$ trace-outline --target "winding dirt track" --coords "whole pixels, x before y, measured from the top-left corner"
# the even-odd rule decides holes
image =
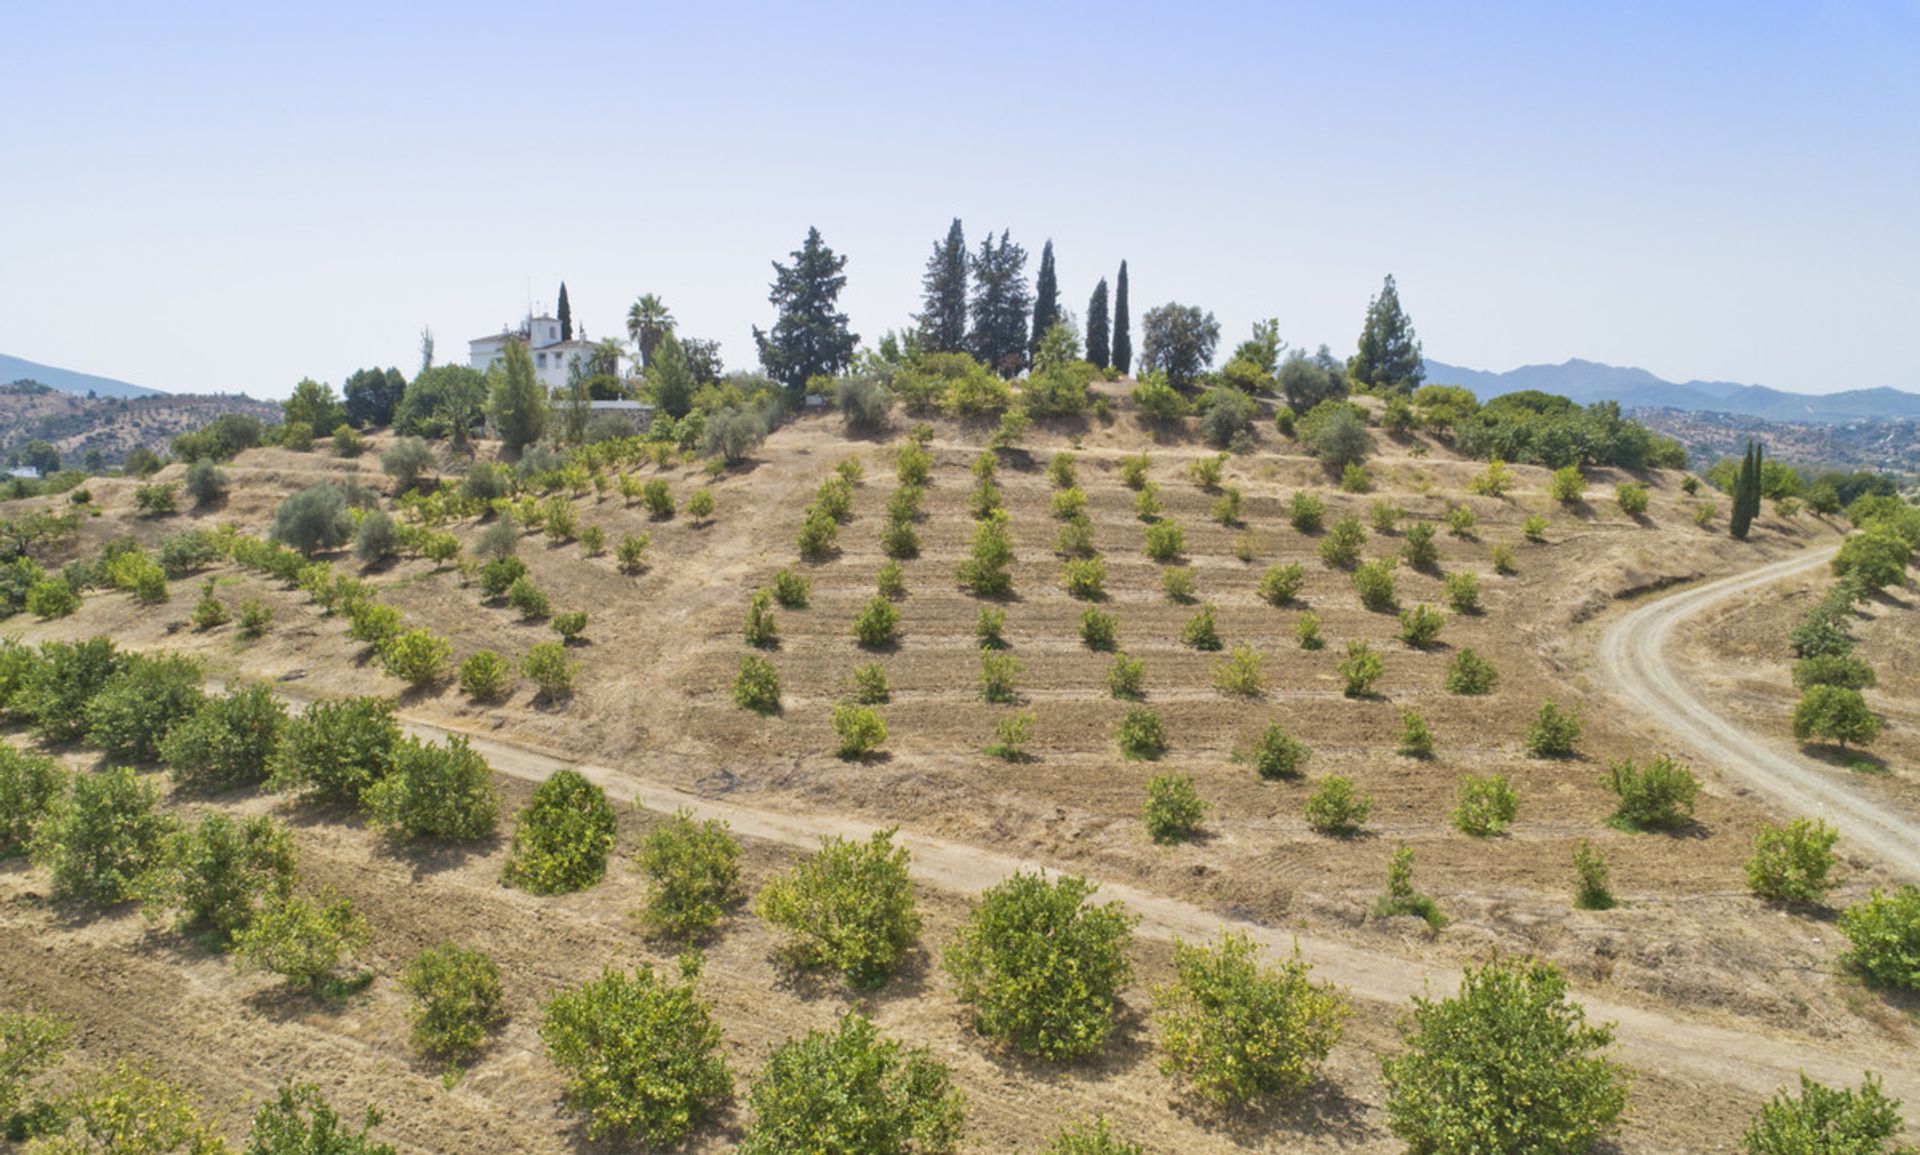
[[[1665,650],[1679,624],[1722,601],[1826,564],[1838,547],[1827,547],[1656,599],[1627,613],[1605,629],[1596,651],[1598,670],[1615,694],[1639,712],[1645,721],[1669,731],[1705,761],[1769,796],[1788,817],[1819,817],[1839,831],[1845,843],[1867,851],[1900,874],[1920,880],[1920,826],[1861,792],[1839,772],[1723,720],[1683,682],[1666,660]]]

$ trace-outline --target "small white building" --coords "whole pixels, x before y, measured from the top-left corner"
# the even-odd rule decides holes
[[[503,327],[500,333],[474,339],[469,342],[469,362],[471,368],[483,372],[502,359],[507,342],[518,341],[526,344],[533,361],[536,378],[551,391],[567,385],[570,366],[574,361],[587,362],[596,344],[585,340],[562,340],[560,321],[550,316],[542,315],[526,319],[516,331]]]

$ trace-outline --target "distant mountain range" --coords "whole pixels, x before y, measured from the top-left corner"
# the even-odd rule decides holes
[[[0,385],[23,379],[31,379],[58,391],[83,396],[91,393],[99,397],[130,398],[163,395],[162,391],[114,379],[73,371],[0,354]]]
[[[1499,373],[1460,367],[1430,360],[1424,362],[1427,383],[1460,385],[1471,390],[1483,401],[1497,395],[1531,389],[1562,395],[1582,404],[1611,399],[1626,409],[1666,408],[1757,417],[1770,421],[1836,424],[1862,420],[1920,417],[1920,395],[1885,387],[1860,389],[1822,395],[1794,393],[1755,385],[1705,381],[1669,382],[1643,369],[1620,367],[1575,358],[1556,365],[1529,365]]]

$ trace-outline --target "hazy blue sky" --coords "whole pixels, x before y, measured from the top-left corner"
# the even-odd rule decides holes
[[[304,374],[337,383],[360,364],[416,366],[418,329],[432,326],[442,359],[464,359],[466,342],[551,301],[562,278],[589,336],[614,335],[636,294],[661,293],[687,333],[719,339],[730,367],[753,363],[749,325],[767,323],[768,262],[792,250],[812,224],[850,261],[844,303],[863,338],[909,322],[930,244],[960,215],[972,241],[1006,226],[1034,254],[1054,240],[1065,302],[1080,314],[1096,278],[1129,259],[1135,314],[1172,299],[1213,309],[1229,343],[1269,314],[1292,343],[1351,349],[1368,298],[1392,271],[1430,357],[1490,370],[1574,356],[1642,366],[1669,378],[1716,377],[1815,391],[1883,384],[1920,390],[1920,271],[1920,3],[1133,4],[1118,0],[1069,4],[282,4],[0,4],[8,44],[0,77],[0,352],[167,388],[283,395]]]

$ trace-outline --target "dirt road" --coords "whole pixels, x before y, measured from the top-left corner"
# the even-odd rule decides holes
[[[1920,825],[1890,810],[1848,781],[1845,774],[1723,720],[1684,683],[1667,661],[1666,648],[1679,624],[1723,601],[1826,564],[1838,547],[1827,547],[1688,589],[1641,605],[1611,624],[1602,635],[1596,653],[1598,671],[1616,695],[1635,709],[1646,722],[1666,730],[1701,759],[1770,797],[1786,817],[1821,817],[1841,833],[1843,846],[1864,850],[1904,876],[1920,881]]]
[[[1920,1101],[1920,1073],[1891,1049],[1847,1053],[1826,1049],[1807,1040],[1683,1020],[1656,1011],[1581,994],[1592,1020],[1615,1023],[1622,1057],[1638,1068],[1689,1082],[1736,1086],[1762,1096],[1794,1082],[1801,1071],[1830,1084],[1857,1084],[1864,1068],[1882,1073],[1889,1092],[1909,1101]],[[1204,940],[1226,928],[1242,930],[1268,949],[1281,954],[1297,947],[1319,977],[1341,984],[1356,997],[1401,1005],[1416,994],[1448,995],[1458,986],[1459,972],[1395,954],[1360,948],[1307,933],[1240,922],[1194,904],[1097,878],[1104,896],[1120,901],[1141,918],[1139,934],[1159,939]],[[863,839],[875,826],[835,815],[784,813],[696,795],[643,780],[611,768],[578,763],[519,744],[502,742],[477,732],[459,731],[503,774],[539,781],[561,768],[572,767],[605,789],[610,797],[666,812],[685,807],[699,817],[723,819],[739,835],[810,849],[828,834]],[[899,839],[912,850],[914,878],[926,886],[974,896],[1018,870],[1039,871],[1043,865],[1019,857],[902,830]],[[424,739],[453,732],[410,719],[407,725]]]

